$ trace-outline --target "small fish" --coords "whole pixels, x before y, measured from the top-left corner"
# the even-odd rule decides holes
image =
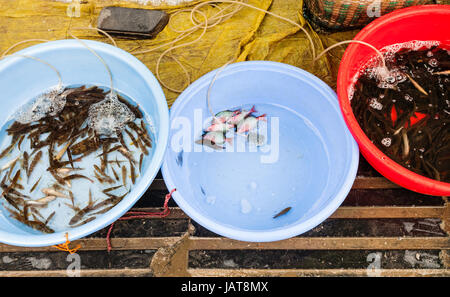
[[[243,110],[239,112],[235,115],[229,119],[229,123],[235,125],[235,126],[240,122],[246,118],[246,117],[251,115],[252,113],[256,112],[255,107],[254,105],[250,111]]]
[[[22,135],[21,135],[19,140],[18,143],[18,149],[21,150],[21,145],[25,137],[25,134],[24,134]]]
[[[28,221],[29,213],[29,207],[26,205],[24,205],[22,213],[23,213],[23,218],[26,223]]]
[[[49,221],[53,218],[56,213],[54,210],[48,217],[44,223],[46,225],[48,225]]]
[[[233,111],[229,110],[225,110],[220,112],[215,115],[212,121],[213,124],[221,123],[225,123],[229,121],[231,118],[241,112],[240,111],[240,110]]]
[[[109,143],[104,143],[102,147],[103,153],[103,157],[101,159],[101,166],[102,172],[106,172],[107,168],[107,164],[108,158],[107,160],[108,155],[107,151],[109,147]]]
[[[69,222],[69,225],[73,225],[80,221],[84,216],[86,214],[90,211],[94,205],[94,202],[92,198],[92,193],[90,189],[89,192],[89,198],[88,205],[80,210],[73,216]]]
[[[45,206],[50,202],[56,199],[58,197],[54,196],[45,196],[45,197],[35,200],[30,200],[26,202],[27,205],[36,207],[40,207]]]
[[[290,211],[291,209],[291,207],[288,207],[284,209],[273,217],[274,219],[280,216],[284,215]]]
[[[250,116],[245,119],[238,124],[237,129],[237,133],[244,133],[249,131],[252,130],[257,127],[258,123],[258,121],[267,121],[266,116],[264,113],[263,115],[262,115],[258,117]]]
[[[15,189],[24,190],[24,186],[18,183],[15,185]]]
[[[33,192],[39,183],[42,177],[42,175],[35,183],[30,190],[30,193]]]
[[[450,70],[446,70],[447,71],[436,72],[432,74],[434,75],[449,75],[450,74]]]
[[[83,175],[79,174],[73,174],[68,176],[67,176],[63,178],[66,181],[74,179],[86,179],[90,181],[92,183],[93,183],[95,182],[91,179]]]
[[[90,214],[91,215],[96,215],[103,214],[115,207],[115,205],[111,205],[111,206],[105,208],[101,210]]]
[[[135,184],[136,178],[135,172],[135,168],[133,164],[130,161],[130,171],[132,183]]]
[[[71,166],[73,169],[74,167],[72,155],[70,148],[68,148],[67,151],[68,158]]]
[[[124,129],[124,130],[128,136],[129,136],[131,140],[133,145],[137,148],[139,148],[137,141],[133,134],[128,129]]]
[[[87,219],[83,221],[78,224],[71,226],[73,228],[81,226],[96,219],[96,217],[91,217],[87,218]]]
[[[220,132],[206,132],[202,137],[203,140],[205,140],[209,141],[214,144],[218,145],[222,145],[226,143],[227,142],[230,144],[232,144],[232,138],[226,138],[224,134]]]
[[[121,160],[120,162],[117,158],[117,156],[115,160],[117,166],[120,168],[121,167],[120,164]]]
[[[428,95],[428,93],[415,81],[412,77],[407,74],[406,75],[411,82],[414,86],[418,90],[425,95],[429,96]]]
[[[72,143],[73,142],[67,142],[67,143],[56,156],[55,159],[56,160],[58,160],[59,161],[65,153],[69,147]]]
[[[105,206],[111,205],[114,206],[118,204],[129,192],[129,191],[124,194],[120,196],[113,195],[111,194],[107,194],[107,195],[112,198],[104,200],[95,205],[91,208],[91,211],[96,210]],[[97,214],[99,213],[94,213]]]
[[[205,130],[205,131],[210,132],[220,132],[224,133],[233,128],[234,126],[235,125],[224,122],[220,122],[218,123],[214,123]]]
[[[7,178],[10,179],[11,174],[13,171],[18,160],[19,159],[15,159],[13,163],[11,164],[10,169],[7,175]]]
[[[131,153],[123,147],[122,147],[117,150],[124,156],[132,163],[134,164],[135,162]]]
[[[23,204],[23,199],[19,199],[8,194],[3,193],[2,195],[9,204],[15,208],[15,209],[20,210],[20,209],[19,205]]]
[[[82,170],[82,168],[60,168],[56,169],[57,174],[58,174],[64,177],[71,173],[73,171],[78,170]]]
[[[65,194],[62,193],[50,188],[46,188],[42,189],[42,191],[43,193],[49,196],[54,196],[64,198],[70,199],[70,197]]]
[[[123,132],[119,132],[121,133],[116,133],[118,134],[118,138],[120,143],[123,149],[124,147],[128,152],[128,147],[127,147],[123,137]]]
[[[94,174],[96,178],[100,183],[104,184],[106,181],[103,177],[99,175],[97,171],[94,171]]]
[[[114,169],[115,168],[111,167],[113,174],[116,180],[119,181],[120,179],[117,173]]]
[[[66,189],[66,188],[62,186],[58,183],[55,183],[50,187],[57,191],[65,191]]]
[[[70,190],[69,193],[69,194],[72,204],[73,207],[75,204],[75,199],[73,194]]]
[[[224,149],[224,147],[223,146],[219,146],[215,144],[208,140],[202,139],[195,141],[196,144],[203,145],[207,146],[213,149],[218,150]]]
[[[58,183],[64,186],[64,185],[68,185],[66,186],[71,187],[70,183],[68,183],[65,179],[58,175],[55,171],[51,170],[50,172],[55,179]]]
[[[123,184],[126,188],[127,172],[126,166],[123,165],[121,169],[122,169],[122,178]]]
[[[150,154],[149,153],[147,149],[147,148],[143,142],[141,138],[138,138],[137,140],[140,150],[146,155]]]
[[[141,174],[143,161],[144,154],[142,154],[140,155],[139,164],[139,171]]]
[[[25,151],[23,154],[21,162],[23,164],[21,164],[23,169],[26,173],[28,176],[28,170],[29,156],[27,152]]]
[[[123,146],[121,145],[117,145],[112,148],[105,151],[98,155],[96,156],[98,157],[102,157],[106,154],[108,154],[117,150],[121,147]],[[111,163],[111,161],[107,161],[107,163]]]
[[[95,170],[94,173],[98,180],[100,181],[100,178],[102,181],[100,182],[104,183],[105,182],[110,183],[114,183],[114,180],[110,177],[104,172],[102,172],[100,168],[96,165],[94,165]]]
[[[13,137],[11,142],[9,146],[3,150],[0,154],[0,159],[6,156],[14,147],[18,140],[18,138],[15,133],[15,135]]]
[[[29,169],[27,173],[27,174],[28,179],[31,175],[35,167],[40,160],[42,156],[42,151],[39,151],[33,159],[30,165]]]
[[[106,193],[107,193],[115,190],[123,186],[124,185],[118,185],[120,186],[116,186],[105,189],[101,192]]]
[[[135,131],[138,135],[138,136],[145,144],[147,146],[151,149],[152,145],[151,139],[147,133],[147,132],[145,129],[144,131],[139,128],[134,122],[130,122],[129,121],[128,126]]]
[[[15,163],[20,157],[20,155],[16,157],[3,166],[0,171],[3,171],[11,167],[12,167],[13,163],[14,165]]]
[[[31,215],[33,216],[34,220],[38,221],[39,220],[38,217],[43,220],[44,220],[44,218],[40,213],[37,208],[30,206],[29,205],[30,212],[31,210]]]
[[[402,134],[403,148],[403,158],[406,158],[409,154],[410,149],[409,148],[409,142],[407,134],[408,133],[404,130],[402,130]]]
[[[54,233],[54,230],[50,228],[43,223],[39,221],[27,221],[25,222],[21,221],[30,227],[36,230],[40,231],[44,233]]]
[[[74,155],[78,155],[83,154],[84,156],[88,155],[93,152],[96,151],[99,146],[98,139],[98,138],[94,136],[85,139],[71,146],[71,153]]]
[[[93,166],[96,171],[102,175],[106,174],[102,171],[102,170],[98,165],[94,164]]]
[[[20,177],[20,170],[18,170],[14,176],[10,185],[4,190],[3,195],[7,194],[12,190],[10,189],[14,189],[16,185],[18,180]]]

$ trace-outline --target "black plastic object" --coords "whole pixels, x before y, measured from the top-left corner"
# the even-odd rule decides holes
[[[120,7],[104,7],[99,14],[97,27],[113,36],[136,39],[149,39],[154,37],[165,28],[169,20],[168,14],[163,11]]]

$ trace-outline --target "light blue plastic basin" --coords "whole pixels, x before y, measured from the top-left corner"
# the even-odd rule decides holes
[[[233,140],[233,144],[226,144],[226,149],[215,151],[194,143],[199,137],[211,118],[206,99],[208,88],[217,70],[207,74],[190,85],[178,98],[170,110],[171,125],[168,147],[162,169],[163,176],[169,190],[176,188],[173,197],[181,209],[196,222],[213,232],[234,239],[253,242],[263,242],[281,240],[301,234],[320,224],[336,210],[348,194],[355,179],[359,158],[358,148],[347,128],[340,112],[336,95],[324,82],[309,73],[295,67],[275,62],[256,61],[232,64],[220,72],[211,90],[211,104],[214,113],[229,109],[256,107],[256,115],[267,114],[268,141],[264,148],[251,149],[243,136],[229,135]],[[273,218],[278,213],[288,207],[292,208],[286,214]]]
[[[3,207],[0,211],[0,242],[18,246],[46,246],[58,244],[65,242],[65,232],[69,233],[69,240],[74,240],[88,235],[114,222],[133,206],[151,184],[161,165],[167,144],[169,128],[169,113],[165,97],[158,82],[148,68],[132,55],[118,48],[99,42],[84,40],[87,45],[98,53],[106,62],[112,71],[114,87],[117,91],[133,99],[152,120],[155,128],[155,138],[152,158],[139,180],[132,190],[116,207],[92,221],[82,226],[51,234],[41,234],[37,231],[33,232],[22,224],[12,224],[8,214]],[[30,59],[18,57],[8,57],[0,62],[0,88],[2,96],[0,103],[0,122],[3,126],[18,107],[24,104],[46,90],[57,85],[58,81],[56,74],[49,67]],[[104,87],[110,87],[109,77],[102,63],[89,51],[82,44],[75,40],[62,40],[44,43],[27,48],[17,53],[37,57],[50,63],[60,71],[64,85],[96,85]]]

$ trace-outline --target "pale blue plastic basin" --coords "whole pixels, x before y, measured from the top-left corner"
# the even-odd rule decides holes
[[[148,68],[132,55],[120,49],[104,43],[84,40],[85,43],[102,57],[111,69],[113,76],[114,88],[119,92],[133,99],[145,112],[152,119],[155,130],[155,138],[152,158],[139,180],[132,190],[116,207],[92,221],[82,226],[51,234],[39,234],[39,232],[30,232],[29,228],[18,224],[12,224],[8,214],[3,207],[0,213],[0,242],[12,245],[33,247],[38,246],[49,246],[65,242],[65,232],[69,233],[69,240],[74,240],[88,235],[110,224],[116,220],[132,207],[148,188],[160,168],[167,145],[169,126],[169,116],[167,103],[160,85]],[[3,126],[11,115],[22,105],[49,88],[57,85],[58,81],[56,74],[49,67],[30,59],[18,57],[8,57],[0,62],[0,88],[2,96],[0,103],[0,122]],[[89,51],[82,44],[75,40],[62,40],[44,43],[27,48],[16,53],[37,57],[50,63],[60,71],[64,85],[96,85],[104,87],[110,87],[109,77],[102,63]]]
[[[177,99],[170,111],[171,126],[168,147],[162,169],[163,176],[169,190],[176,188],[173,197],[181,209],[197,223],[217,234],[234,239],[252,242],[262,242],[282,240],[304,233],[321,223],[337,209],[350,191],[356,175],[359,158],[358,148],[341,115],[336,94],[321,80],[307,72],[292,66],[273,62],[256,61],[236,63],[228,66],[219,74],[211,90],[211,104],[214,113],[224,110],[242,107],[249,110],[253,104],[257,110],[256,115],[267,114],[269,128],[278,118],[279,138],[269,133],[270,151],[252,151],[248,148],[238,151],[236,135],[232,145],[226,144],[235,152],[207,150],[193,142],[200,137],[202,127],[208,124],[209,114],[206,97],[208,88],[217,70],[207,74],[190,85]],[[267,161],[262,162],[261,156],[276,155],[276,139],[278,139],[278,158],[273,157],[271,163]],[[275,214],[288,207],[292,208],[289,212],[274,219]],[[197,123],[205,121],[204,125]]]

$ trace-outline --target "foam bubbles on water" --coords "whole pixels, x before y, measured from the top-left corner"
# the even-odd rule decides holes
[[[354,86],[357,82],[360,76],[364,74],[371,78],[377,79],[379,83],[378,88],[395,89],[398,83],[406,81],[407,77],[398,69],[389,69],[386,67],[380,66],[380,57],[377,55],[368,60],[365,64],[361,65],[361,70],[354,75],[352,82],[348,88],[348,92],[349,100],[352,101],[355,90]],[[401,50],[406,49],[417,51],[423,48],[430,48],[441,45],[439,41],[426,41],[414,40],[408,42],[395,44],[384,47],[380,49],[387,63],[393,61],[395,54]],[[429,65],[436,68],[436,66],[431,65],[433,62]],[[429,57],[433,56],[430,50],[431,55]]]
[[[242,199],[241,202],[241,211],[243,214],[247,214],[251,212],[252,208],[252,207],[249,201],[245,199]]]
[[[406,100],[412,102],[413,101],[413,97],[411,95],[407,94],[406,93],[404,97],[405,99]]]
[[[428,63],[431,67],[437,67],[439,63],[438,63],[437,59],[433,58],[429,60]]]
[[[382,145],[384,145],[386,147],[390,147],[392,143],[392,139],[387,137],[388,138],[383,138],[381,141]]]
[[[27,124],[32,122],[37,121],[49,115],[54,116],[58,114],[64,107],[66,103],[66,96],[68,93],[68,91],[63,92],[63,87],[55,87],[49,91],[37,97],[36,99],[25,105],[17,111],[14,117],[16,121],[17,121],[23,124]]]
[[[121,103],[117,98],[117,94],[109,93],[104,100],[92,105],[89,110],[88,119],[89,127],[93,129],[100,135],[110,136],[123,129],[126,123],[136,120],[134,115],[125,104]]]
[[[207,196],[206,198],[206,202],[211,205],[214,205],[216,201],[216,197],[214,196]]]
[[[247,137],[250,144],[252,144],[256,146],[261,146],[265,144],[266,143],[266,139],[264,135],[259,134],[258,132],[249,132]]]
[[[370,101],[369,105],[374,109],[378,110],[382,110],[383,106],[376,98],[372,98]]]

